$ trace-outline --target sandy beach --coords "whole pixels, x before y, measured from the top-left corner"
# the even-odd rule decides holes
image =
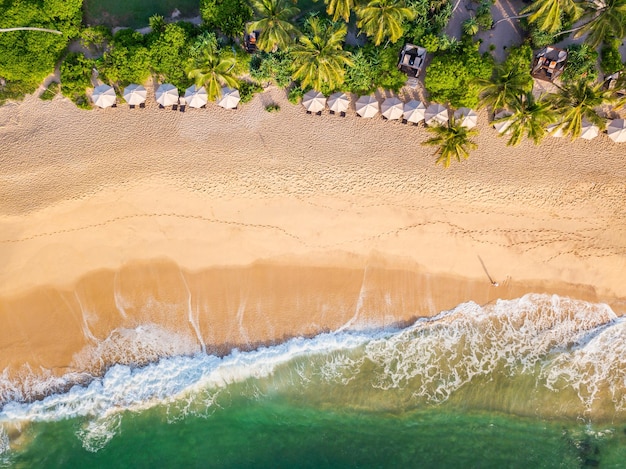
[[[351,109],[347,117],[306,115],[302,107],[289,104],[282,90],[270,89],[236,111],[226,111],[210,103],[207,109],[183,113],[157,109],[153,100],[145,110],[116,109],[81,111],[66,100],[41,101],[33,97],[0,107],[0,369],[12,376],[29,368],[36,374],[87,370],[98,374],[111,362],[139,363],[166,354],[193,353],[203,349],[223,353],[233,347],[249,348],[295,336],[348,327],[379,327],[435,314],[469,300],[482,304],[501,298],[517,298],[528,292],[549,293],[609,304],[618,315],[626,313],[626,145],[615,144],[604,134],[592,141],[547,137],[539,148],[526,141],[513,149],[488,125],[486,112],[481,112],[478,148],[467,161],[445,169],[434,165],[433,148],[420,145],[430,135],[424,128],[376,119],[359,119]],[[274,101],[282,108],[271,114],[263,108]]]

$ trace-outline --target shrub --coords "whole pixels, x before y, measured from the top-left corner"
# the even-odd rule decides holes
[[[564,82],[570,82],[577,81],[582,79],[586,81],[595,81],[597,77],[598,73],[596,66],[598,56],[597,52],[586,44],[574,44],[568,47],[568,57],[565,69],[561,77]]]
[[[601,60],[600,65],[602,70],[604,74],[609,75],[622,70],[624,66],[621,60],[621,55],[619,49],[619,41],[612,41],[603,47],[601,51]]]
[[[268,112],[276,112],[280,110],[280,106],[277,104],[273,103],[266,106],[265,109]]]
[[[345,82],[345,87],[351,92],[358,94],[369,94],[380,88],[397,91],[403,86],[407,79],[406,75],[401,72],[397,69],[398,55],[398,48],[378,48],[371,45],[368,45],[354,52],[352,57],[354,65],[347,70]]]
[[[239,90],[241,101],[241,103],[246,103],[252,100],[253,96],[264,89],[257,83],[243,80],[239,84]]]
[[[143,43],[144,39],[142,35],[133,30],[128,29],[124,29],[115,34],[110,48],[98,62],[98,69],[103,78],[120,86],[124,86],[133,83],[142,83],[150,76],[150,53]]]
[[[246,23],[252,19],[253,11],[249,4],[246,0],[202,0],[200,8],[201,15],[203,20],[208,27],[217,29],[227,36],[232,38],[243,34]]]
[[[483,0],[479,7],[477,8],[475,20],[478,26],[482,30],[488,30],[492,28],[493,24],[493,20],[492,16],[491,11],[492,2],[488,0]]]
[[[189,51],[191,39],[188,34],[185,28],[177,24],[168,24],[157,30],[151,35],[148,50],[150,66],[153,73],[159,76],[159,81],[172,83],[179,88],[184,88],[190,84],[185,72],[185,66],[189,56]]]
[[[42,93],[39,97],[40,99],[45,101],[50,100],[52,100],[58,93],[60,89],[60,85],[56,82],[52,82]]]
[[[295,104],[299,104],[304,94],[304,90],[299,86],[294,86],[289,90],[288,95],[288,99],[290,103]]]
[[[105,26],[94,26],[92,27],[88,27],[83,29],[80,34],[80,42],[83,47],[88,48],[93,48],[97,52],[103,52],[107,43],[112,40],[112,35],[110,30]]]
[[[263,52],[255,54],[252,58],[250,64],[250,75],[256,80],[262,82],[274,82],[280,87],[286,87],[292,82],[292,62],[287,53],[280,51],[269,53]]]
[[[71,100],[78,106],[82,108],[91,108],[90,104],[85,92],[87,87],[91,87],[91,79],[93,67],[95,63],[92,59],[86,58],[83,54],[75,53],[69,53],[61,64],[61,91],[64,96]]]

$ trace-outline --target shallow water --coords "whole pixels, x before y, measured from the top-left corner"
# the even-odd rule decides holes
[[[11,393],[11,382],[0,380],[0,392],[4,405],[0,413],[0,462],[17,467],[550,467],[624,467],[626,459],[626,323],[606,306],[547,295],[529,295],[483,307],[469,303],[401,330],[346,331],[299,339],[251,352],[236,352],[222,358],[205,354],[164,358],[143,368],[116,364],[101,378],[66,376],[66,388],[73,379],[78,383],[68,391],[54,394],[60,383],[51,381],[47,398],[33,401],[33,395]],[[35,395],[44,392],[46,383],[37,383]]]

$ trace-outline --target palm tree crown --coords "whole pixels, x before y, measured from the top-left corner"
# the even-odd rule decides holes
[[[605,122],[595,111],[596,108],[605,104],[612,103],[615,99],[611,91],[602,89],[602,84],[592,85],[583,80],[571,83],[567,83],[562,86],[559,93],[550,95],[549,100],[554,107],[557,113],[561,115],[563,124],[559,127],[567,134],[570,134],[574,138],[580,137],[581,132],[583,118],[603,129],[605,126]]]
[[[626,36],[626,0],[601,0],[593,2],[587,2],[589,9],[587,15],[592,18],[586,23],[573,35],[577,38],[583,35],[587,34],[585,42],[594,48],[598,47],[604,40],[612,37],[620,39]]]
[[[562,16],[564,13],[570,16],[571,20],[574,21],[582,15],[583,11],[582,7],[574,0],[535,0],[532,4],[522,10],[522,13],[530,13],[528,20],[531,24],[536,22],[540,30],[550,33],[554,33],[560,31],[562,27]]]
[[[310,34],[301,36],[300,42],[291,49],[295,69],[293,77],[300,80],[303,88],[311,86],[315,89],[320,90],[324,88],[330,91],[335,89],[344,82],[345,66],[353,65],[349,52],[342,50],[342,44],[347,33],[347,25],[332,24],[313,16],[307,23]]]
[[[358,19],[357,26],[363,30],[369,36],[373,36],[375,45],[380,45],[383,40],[388,37],[392,43],[396,42],[404,33],[403,22],[414,19],[416,14],[412,9],[406,7],[403,0],[371,0],[370,2],[356,7]]]
[[[493,76],[489,80],[479,79],[476,81],[480,88],[480,93],[481,101],[479,107],[489,106],[494,112],[499,109],[514,107],[517,102],[520,95],[524,95],[532,90],[533,82],[529,71],[516,68],[499,65],[494,70]]]
[[[249,31],[258,30],[262,31],[257,41],[257,47],[262,50],[268,52],[278,48],[285,49],[292,41],[293,36],[297,34],[297,30],[290,20],[301,11],[287,0],[253,0],[253,4],[254,8],[261,19],[250,24]]]
[[[546,126],[556,120],[556,115],[549,102],[545,101],[535,101],[531,92],[524,95],[518,96],[512,106],[514,110],[513,114],[502,119],[510,122],[507,133],[511,135],[507,145],[517,146],[520,143],[524,135],[533,140],[535,144],[539,143],[547,133]]]
[[[356,5],[354,0],[326,0],[327,8],[327,14],[332,15],[332,19],[335,23],[339,18],[343,18],[346,24],[349,20],[352,8]]]
[[[238,85],[238,81],[232,71],[235,64],[235,57],[221,57],[218,52],[206,47],[197,59],[190,62],[186,70],[189,78],[194,80],[196,86],[205,86],[209,100],[214,100],[220,95],[221,87],[225,85],[235,87]]]
[[[442,163],[445,168],[449,168],[452,158],[460,162],[463,159],[468,159],[470,151],[477,148],[477,144],[469,139],[475,136],[479,133],[476,129],[469,129],[461,125],[461,122],[453,118],[449,121],[447,126],[434,126],[428,127],[429,131],[436,135],[422,143],[425,145],[436,145],[438,147],[435,153],[438,157],[436,160],[436,164]]]

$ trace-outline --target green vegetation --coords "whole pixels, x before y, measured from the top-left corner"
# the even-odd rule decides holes
[[[39,97],[40,99],[45,101],[54,99],[54,98],[60,91],[60,86],[59,84],[55,82],[51,82],[49,86],[45,89]]]
[[[478,105],[480,88],[477,80],[486,80],[491,76],[494,64],[492,57],[488,54],[480,55],[479,50],[479,44],[471,42],[471,40],[465,40],[458,49],[452,49],[435,55],[426,73],[425,85],[431,95],[432,100],[441,103],[448,103],[454,107],[467,107],[474,108]]]
[[[98,69],[102,79],[118,86],[123,87],[132,83],[142,83],[150,76],[150,55],[148,50],[144,43],[144,36],[130,29],[123,29],[114,35],[110,48],[104,54],[101,60],[98,61]]]
[[[585,5],[587,10],[584,16],[589,20],[576,32],[575,37],[580,37],[587,34],[585,42],[595,49],[603,42],[612,39],[622,39],[626,34],[626,0],[604,0],[601,2],[586,2]]]
[[[273,103],[266,106],[265,109],[268,112],[276,112],[280,110],[280,106],[277,104]]]
[[[575,44],[568,47],[568,60],[564,71],[561,77],[562,81],[567,83],[577,81],[581,79],[590,82],[596,80],[598,75],[596,64],[598,57],[598,53],[586,44],[581,45]]]
[[[286,52],[280,51],[271,53],[258,53],[253,56],[250,63],[250,75],[256,80],[262,82],[274,83],[280,87],[287,87],[292,81],[291,73],[292,62],[290,57]]]
[[[264,89],[257,83],[244,80],[239,82],[238,87],[240,94],[240,103],[246,103],[251,101],[255,94],[259,93]]]
[[[453,118],[449,121],[447,126],[441,126],[437,125],[428,127],[428,131],[435,135],[424,142],[423,145],[432,145],[438,147],[435,154],[437,155],[436,164],[440,163],[447,169],[450,165],[453,158],[459,162],[468,158],[470,151],[477,148],[477,144],[470,139],[478,134],[477,129],[468,129],[460,124],[462,123]]]
[[[65,58],[61,65],[61,91],[63,95],[73,101],[79,108],[88,109],[91,107],[86,94],[86,88],[91,86],[91,79],[95,62],[78,53],[70,53]]]
[[[331,15],[334,22],[338,21],[340,17],[347,23],[349,20],[351,12],[355,5],[354,0],[325,0],[326,5],[327,3],[327,8],[326,12]]]
[[[513,114],[497,121],[507,121],[511,124],[508,128],[510,135],[507,145],[518,146],[525,135],[536,144],[540,143],[547,133],[546,127],[550,124],[556,121],[556,114],[550,103],[546,101],[536,101],[531,92],[516,96],[515,100],[510,104],[513,110]]]
[[[613,40],[604,46],[601,51],[601,61],[600,65],[602,70],[604,74],[609,75],[624,69],[624,65],[622,61],[619,49],[620,41]]]
[[[203,50],[201,55],[189,62],[186,70],[189,78],[194,80],[195,84],[206,88],[209,100],[215,100],[220,94],[221,86],[238,87],[238,81],[232,70],[235,64],[235,58],[232,54],[209,47],[208,47]]]
[[[493,19],[491,13],[491,7],[494,3],[490,0],[483,0],[480,5],[476,11],[475,21],[480,30],[488,30],[492,28],[493,23]]]
[[[202,18],[206,26],[211,29],[215,29],[220,31],[225,35],[232,38],[243,35],[246,23],[252,19],[253,11],[247,0],[201,0],[201,5],[200,9]]]
[[[292,4],[290,0],[252,0],[257,15],[260,19],[252,23],[249,27],[249,31],[260,30],[261,32],[257,42],[257,46],[260,50],[269,52],[278,49],[285,49],[292,44],[294,37],[298,32],[295,26],[290,22],[294,16],[299,13],[299,9]]]
[[[199,0],[84,0],[84,25],[103,25],[109,27],[120,26],[134,28],[141,28],[147,24],[150,17],[156,14],[168,18],[177,8],[183,18],[190,18],[198,15]]]
[[[416,12],[404,4],[403,0],[370,0],[368,3],[358,4],[356,8],[357,18],[358,16],[357,26],[368,36],[372,37],[376,46],[380,45],[384,40],[388,40],[392,43],[397,42],[403,35],[405,31],[404,27],[405,23],[415,18]]]
[[[187,28],[180,24],[176,23],[172,23],[163,26],[162,28],[155,30],[147,37],[148,55],[150,64],[150,69],[159,82],[169,82],[180,88],[185,88],[190,84],[185,73],[185,66],[190,57],[190,46],[191,36]]]
[[[535,0],[532,4],[525,8],[521,13],[530,13],[528,19],[529,23],[536,23],[540,30],[550,33],[555,33],[562,30],[563,22],[563,17],[570,23],[572,23],[582,16],[584,10],[576,0]]]
[[[403,86],[406,81],[406,75],[400,72],[397,68],[398,55],[396,50],[392,48],[378,48],[371,45],[367,45],[357,50],[352,56],[353,65],[347,70],[344,89],[356,94],[369,94],[380,88],[397,91]]]

